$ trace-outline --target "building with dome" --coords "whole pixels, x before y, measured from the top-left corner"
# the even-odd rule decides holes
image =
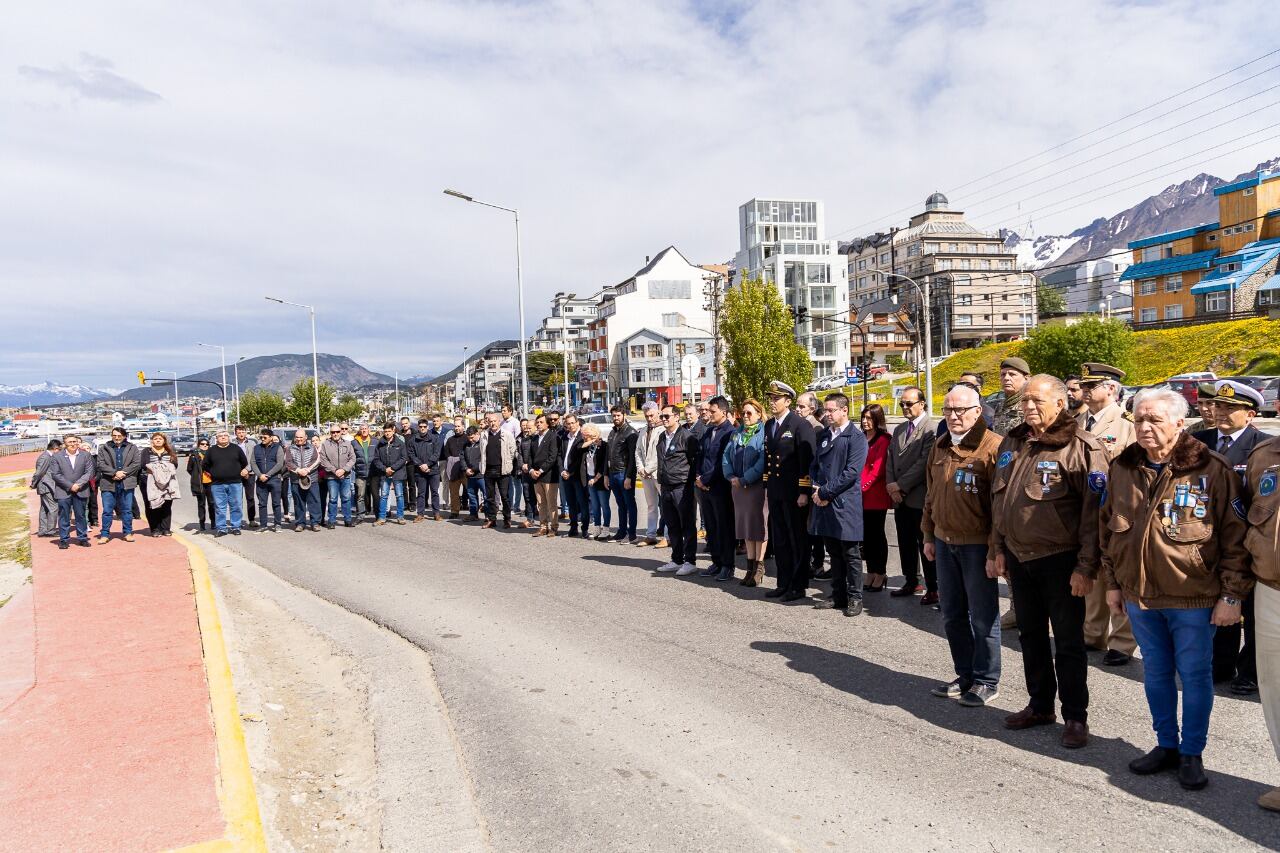
[[[852,308],[894,296],[917,317],[921,303],[915,286],[901,279],[884,275],[887,271],[913,279],[922,289],[928,282],[931,302],[932,352],[936,356],[994,341],[1008,341],[1025,335],[1036,322],[1035,276],[1018,270],[1016,255],[1005,246],[1000,235],[980,230],[965,221],[963,211],[954,210],[944,193],[934,192],[926,198],[923,212],[913,215],[905,228],[894,228],[839,244],[840,251],[847,257],[849,295]]]

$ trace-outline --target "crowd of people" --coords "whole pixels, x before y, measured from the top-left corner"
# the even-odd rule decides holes
[[[1076,749],[1088,745],[1088,651],[1097,650],[1106,665],[1124,666],[1139,649],[1156,746],[1129,766],[1137,775],[1172,770],[1190,791],[1208,784],[1202,763],[1217,680],[1241,696],[1261,692],[1267,724],[1280,757],[1280,517],[1280,440],[1267,438],[1250,423],[1264,401],[1253,388],[1227,379],[1201,389],[1200,430],[1190,431],[1186,399],[1165,387],[1142,390],[1124,411],[1121,370],[1091,362],[1064,382],[1011,356],[1000,365],[1000,392],[984,399],[981,376],[965,373],[945,394],[941,420],[931,418],[922,390],[908,386],[897,398],[902,420],[890,431],[883,407],[867,404],[854,424],[845,394],[800,394],[781,380],[770,384],[765,402],[714,397],[696,406],[644,404],[638,429],[616,405],[608,435],[574,415],[545,412],[524,420],[505,407],[474,424],[441,416],[385,423],[375,436],[368,425],[333,424],[324,437],[262,429],[255,440],[243,426],[201,442],[186,464],[202,530],[238,536],[242,529],[311,531],[363,523],[481,522],[483,529],[522,527],[541,539],[585,538],[671,550],[658,572],[760,586],[771,554],[777,583],[763,597],[787,603],[805,600],[815,578],[831,580],[831,595],[817,604],[855,618],[864,612],[866,596],[885,589],[889,548],[885,525],[892,510],[904,584],[888,593],[940,609],[956,677],[932,690],[938,698],[980,708],[1000,695],[1002,629],[1018,629],[1029,702],[1004,722],[1013,731],[1062,722],[1061,745]],[[178,458],[161,433],[140,452],[120,428],[92,455],[71,435],[40,458],[33,484],[42,495],[41,532],[68,548],[73,517],[77,544],[88,545],[84,511],[95,490],[102,507],[98,542],[108,542],[115,515],[132,541],[132,490],[140,485],[152,535],[168,535]],[[1000,618],[998,579],[1008,581],[1013,606]],[[1261,806],[1280,811],[1279,788],[1261,797]]]

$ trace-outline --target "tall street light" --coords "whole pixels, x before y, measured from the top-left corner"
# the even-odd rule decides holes
[[[924,347],[926,390],[925,396],[927,413],[932,417],[932,403],[933,395],[931,343],[931,313],[929,281],[926,277],[923,287],[912,278],[897,273],[880,270],[873,270],[872,274],[878,274],[887,278],[898,278],[911,284],[916,290],[921,300],[924,323]]]
[[[320,414],[318,368],[318,359],[316,341],[315,307],[268,296],[264,299],[280,304],[303,308],[309,312],[310,318],[313,355],[313,385],[315,429],[320,433]]]
[[[512,213],[515,221],[515,238],[518,294],[519,326],[519,338],[521,365],[522,397],[521,412],[527,417],[529,413],[527,370],[524,308],[524,298],[520,252],[519,221],[518,210],[478,200],[473,197],[451,189],[444,189],[445,194],[465,201]],[[567,394],[567,376],[566,378],[566,396]]]
[[[236,421],[238,425],[241,421],[240,404],[240,389],[238,377],[238,364],[247,357],[239,356],[234,364],[234,379],[235,399]]]
[[[225,428],[228,419],[227,404],[226,376],[225,371],[225,347],[197,342],[196,346],[210,348],[215,348],[220,350],[221,365],[221,379],[223,403],[222,408],[222,421]]]

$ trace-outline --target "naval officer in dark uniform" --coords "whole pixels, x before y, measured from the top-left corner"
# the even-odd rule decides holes
[[[765,595],[788,602],[805,598],[809,581],[810,538],[807,532],[811,486],[810,469],[816,450],[815,431],[807,420],[791,410],[797,394],[792,387],[781,381],[770,382],[768,394],[772,416],[765,429],[765,465],[764,480],[768,505],[770,536],[773,544],[778,586]]]

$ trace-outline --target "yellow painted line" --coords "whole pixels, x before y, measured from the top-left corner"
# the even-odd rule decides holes
[[[182,533],[176,537],[187,549],[193,578],[198,619],[215,731],[219,770],[218,794],[227,829],[225,838],[181,848],[184,853],[212,853],[218,851],[267,851],[267,847],[239,714],[235,688],[206,559],[200,547]]]

